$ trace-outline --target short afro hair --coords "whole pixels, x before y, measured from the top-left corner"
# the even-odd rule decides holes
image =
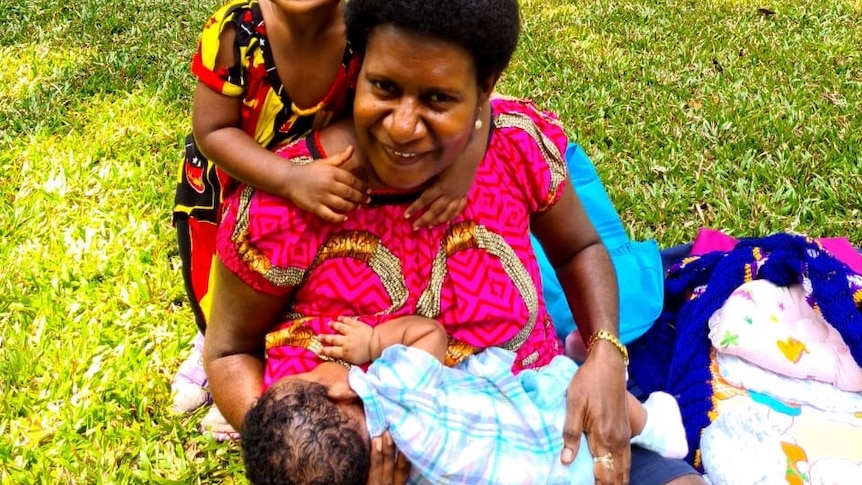
[[[499,77],[506,68],[516,48],[520,31],[520,18],[517,0],[351,0],[346,4],[345,17],[348,39],[352,47],[360,56],[364,55],[370,33],[378,26],[388,25],[453,43],[465,49],[471,56],[475,64],[477,81],[481,82],[492,76]]]
[[[326,388],[318,383],[297,380],[287,385],[271,387],[256,402],[246,415],[241,440],[247,478],[254,485],[366,485],[370,466],[370,444],[357,430],[349,425],[349,418],[328,398]]]

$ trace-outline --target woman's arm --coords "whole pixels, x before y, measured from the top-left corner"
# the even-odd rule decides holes
[[[233,428],[241,433],[245,415],[257,397],[261,394],[264,368],[265,335],[279,316],[284,307],[285,299],[261,293],[251,288],[225,267],[219,259],[212,264],[216,283],[210,288],[213,292],[213,304],[210,321],[206,331],[203,358],[211,392],[216,405]]]
[[[614,336],[618,336],[618,291],[615,273],[608,253],[588,217],[571,184],[567,183],[558,202],[546,211],[531,218],[531,229],[540,242],[555,269],[584,342],[589,342],[593,335],[603,330]],[[571,382],[567,394],[567,415],[564,433],[564,448],[561,458],[564,464],[571,463],[578,450],[580,434],[585,431],[593,456],[600,456],[611,453],[614,465],[612,471],[599,462],[595,466],[597,483],[628,483],[630,460],[630,428],[626,408],[625,362],[621,350],[607,340],[599,339],[593,345],[585,362]]]

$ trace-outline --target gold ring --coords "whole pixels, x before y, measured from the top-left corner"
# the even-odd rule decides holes
[[[598,456],[593,458],[594,463],[601,463],[606,470],[610,471],[614,471],[614,462],[612,454],[609,452],[601,456]]]

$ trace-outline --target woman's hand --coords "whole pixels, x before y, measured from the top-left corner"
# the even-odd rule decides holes
[[[574,376],[568,387],[566,396],[567,410],[564,432],[564,447],[560,460],[565,464],[571,463],[577,453],[587,451],[578,449],[581,433],[585,433],[594,460],[594,470],[597,484],[629,484],[631,453],[630,445],[631,431],[626,402],[625,367],[617,349],[607,342],[600,341],[595,344],[586,361]]]
[[[387,430],[383,435],[373,438],[371,442],[371,451],[369,475],[367,485],[405,485],[409,476],[410,464],[402,454],[398,453],[390,434]]]
[[[333,156],[307,164],[290,166],[289,181],[284,184],[280,195],[288,198],[303,210],[313,213],[325,221],[335,223],[343,222],[346,218],[345,214],[368,202],[369,198],[366,185],[341,166],[353,157],[353,146],[348,146],[345,150]]]

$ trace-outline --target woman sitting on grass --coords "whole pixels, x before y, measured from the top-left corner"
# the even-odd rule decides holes
[[[329,323],[340,315],[355,315],[369,326],[415,314],[441,322],[449,336],[447,363],[454,364],[483,349],[498,346],[513,352],[512,372],[546,366],[563,351],[542,299],[540,275],[529,239],[532,229],[556,269],[590,353],[568,385],[561,463],[568,465],[576,458],[583,432],[595,457],[594,472],[598,483],[628,483],[631,456],[637,460],[631,469],[634,484],[703,483],[686,464],[631,446],[625,387],[626,351],[617,338],[617,289],[610,259],[568,180],[562,155],[568,141],[557,119],[528,102],[490,97],[516,46],[520,25],[516,0],[404,0],[351,0],[346,7],[348,38],[363,60],[354,102],[353,123],[341,124],[280,149],[278,154],[294,163],[306,163],[357,146],[356,155],[342,165],[372,188],[370,203],[354,212],[342,224],[326,224],[285,199],[242,186],[228,199],[219,232],[214,305],[203,356],[215,401],[227,420],[241,433],[246,414],[264,389],[283,377],[312,371],[333,359],[322,352],[321,336],[332,333]],[[480,126],[494,123],[463,212],[449,224],[416,230],[403,216],[405,207],[446,168],[456,163]],[[394,448],[378,446],[379,436],[372,447],[369,483],[389,483],[396,468],[396,482],[406,480],[405,466],[396,467]],[[343,389],[347,385],[324,377],[328,389]]]

